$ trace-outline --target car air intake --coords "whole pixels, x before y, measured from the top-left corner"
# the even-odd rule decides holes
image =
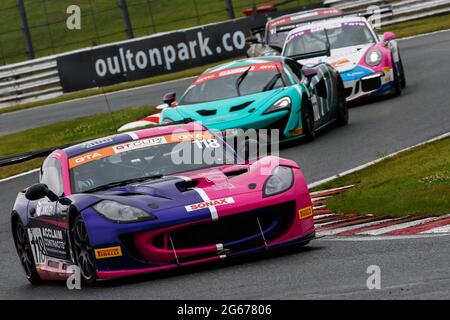
[[[245,108],[254,102],[255,101],[248,101],[250,102],[246,102],[242,104],[234,106],[230,108],[230,112],[240,111],[241,110]]]
[[[217,111],[218,110],[199,110],[196,112],[202,116],[211,116],[216,115]]]
[[[176,184],[177,189],[181,192],[185,192],[194,188],[199,184],[199,181],[197,180],[191,180],[189,181],[184,181],[177,183]]]
[[[196,248],[221,243],[226,248],[237,251],[265,244],[261,235],[261,229],[263,230],[267,243],[282,235],[289,228],[296,216],[295,207],[295,202],[287,202],[278,205],[262,208],[255,210],[221,218],[214,222],[196,224],[183,228],[174,230],[169,233],[176,249],[185,249]],[[153,244],[157,247],[162,246],[161,236],[154,240]],[[259,229],[257,217],[258,217],[261,227]]]

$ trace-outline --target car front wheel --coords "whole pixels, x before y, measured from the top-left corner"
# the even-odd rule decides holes
[[[19,257],[27,278],[29,282],[33,285],[37,285],[43,282],[42,281],[38,274],[36,269],[32,251],[31,246],[27,232],[21,221],[17,221],[14,226],[14,240],[17,253]]]
[[[83,282],[89,285],[94,284],[97,278],[96,267],[94,255],[89,240],[86,227],[82,218],[79,214],[75,219],[72,230],[74,249],[75,259],[78,266],[79,267]]]

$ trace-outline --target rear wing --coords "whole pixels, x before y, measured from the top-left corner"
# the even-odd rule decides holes
[[[282,25],[276,28],[276,33],[290,31],[299,27],[313,22],[333,19],[347,17],[363,17],[367,19],[371,17],[376,14],[379,14],[384,16],[389,15],[393,15],[393,8],[391,4],[386,4],[376,8],[370,8],[370,10],[363,10],[345,13],[343,14],[335,14],[323,16],[318,16],[305,19],[297,21],[291,24]]]

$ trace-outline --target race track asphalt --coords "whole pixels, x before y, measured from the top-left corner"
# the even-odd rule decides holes
[[[179,272],[164,273],[158,276],[135,280],[120,281],[74,292],[69,291],[62,285],[48,285],[32,289],[24,277],[14,250],[10,232],[9,215],[17,191],[37,181],[36,173],[12,180],[0,183],[0,299],[29,298],[56,299],[98,299],[102,298],[123,299],[223,299],[317,299],[358,298],[395,299],[410,298],[424,299],[435,298],[450,298],[449,252],[450,236],[364,241],[337,241],[326,238],[314,241],[307,249],[300,252],[275,255],[222,265]],[[401,48],[408,79],[408,86],[401,97],[375,102],[351,109],[349,126],[325,131],[312,143],[304,143],[282,150],[281,156],[297,160],[310,183],[338,173],[450,131],[450,92],[449,88],[450,60],[450,31],[422,37],[401,41]],[[20,130],[45,121],[59,121],[67,116],[64,112],[72,112],[70,116],[80,116],[102,107],[102,102],[95,98],[63,104],[63,111],[56,106],[46,107],[0,116],[0,134],[8,131],[9,123],[15,121]],[[162,85],[150,88],[151,92],[134,91],[115,94],[109,98],[116,108],[125,107],[129,104],[138,105],[144,101],[159,97],[165,92],[182,89],[183,83],[173,82],[168,86]],[[366,269],[371,265],[378,265],[381,269],[382,289],[373,291],[366,288]]]

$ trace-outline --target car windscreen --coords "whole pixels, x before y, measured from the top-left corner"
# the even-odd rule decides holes
[[[183,133],[137,140],[92,151],[69,159],[72,189],[73,193],[89,192],[90,190],[116,183],[131,181],[142,178],[169,175],[208,168],[236,162],[236,156],[221,140],[217,140],[211,133],[205,131],[198,133]]]
[[[227,99],[240,96],[244,96],[270,90],[276,89],[284,86],[282,75],[282,63],[270,63],[268,64],[260,64],[224,70],[200,76],[187,90],[180,100],[179,105],[183,105],[201,103]],[[243,78],[242,76],[248,70],[250,71]],[[237,81],[241,78],[241,82]]]
[[[325,28],[304,30],[291,34],[287,40],[287,42],[284,54],[287,56],[293,56],[301,54],[306,54],[315,52],[324,51],[327,49],[327,43],[329,42],[331,50],[336,49],[361,45],[370,44],[375,42],[374,36],[366,24],[361,22],[362,23],[344,23]]]
[[[277,32],[275,27],[269,31],[267,37],[267,44],[271,46],[275,46],[281,48],[282,48],[291,28],[285,31],[279,31]]]

